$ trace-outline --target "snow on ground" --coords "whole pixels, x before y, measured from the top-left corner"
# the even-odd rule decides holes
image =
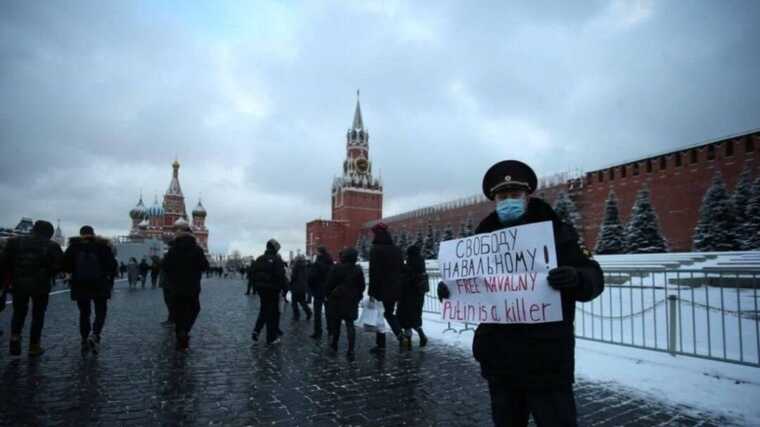
[[[592,382],[602,382],[609,386],[639,394],[646,398],[691,407],[697,412],[708,412],[739,420],[744,425],[760,425],[760,368],[751,367],[682,356],[674,357],[664,353],[578,339],[576,343],[576,376]],[[467,331],[460,333],[453,331],[444,332],[448,323],[441,320],[439,315],[424,313],[424,329],[431,338],[459,348],[463,351],[471,352],[473,332]],[[454,328],[461,329],[463,325],[453,324]]]

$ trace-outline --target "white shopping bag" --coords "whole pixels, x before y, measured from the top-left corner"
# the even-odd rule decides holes
[[[360,324],[366,332],[377,332],[381,333],[385,332],[385,323],[383,309],[382,305],[376,301],[371,299],[364,304],[359,321]]]

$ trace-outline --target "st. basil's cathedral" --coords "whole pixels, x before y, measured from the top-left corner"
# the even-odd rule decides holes
[[[188,222],[188,218],[183,195],[178,176],[180,165],[176,159],[172,165],[173,173],[169,187],[163,198],[163,202],[159,204],[158,197],[154,198],[153,205],[146,208],[141,195],[137,204],[129,213],[132,223],[129,235],[130,239],[156,239],[167,242],[174,238],[177,226],[185,224],[191,228],[193,234],[201,247],[208,252],[208,230],[205,225],[207,212],[200,200],[192,212],[192,222]]]

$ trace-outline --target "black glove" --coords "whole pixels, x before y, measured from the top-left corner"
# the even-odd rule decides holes
[[[438,283],[437,290],[437,295],[440,302],[444,299],[448,299],[450,296],[450,292],[448,286],[442,281]]]
[[[571,266],[560,266],[549,271],[547,280],[551,287],[558,290],[572,288],[576,287],[578,285],[579,279],[577,270]]]

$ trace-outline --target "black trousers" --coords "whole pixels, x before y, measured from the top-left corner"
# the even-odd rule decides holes
[[[279,319],[280,315],[279,308],[279,302],[280,292],[273,289],[259,289],[258,292],[260,299],[260,309],[254,330],[258,335],[266,325],[267,338],[267,342],[271,343],[277,338],[279,329]]]
[[[305,292],[297,292],[295,293],[291,292],[291,302],[293,313],[293,318],[297,321],[300,317],[299,305],[301,307],[308,317],[312,314],[310,307],[306,304],[306,296]]]
[[[79,298],[77,303],[80,313],[79,325],[80,329],[80,335],[83,340],[87,338],[91,331],[96,335],[100,335],[106,320],[107,310],[107,298]],[[91,305],[94,305],[95,311],[95,315],[94,324],[91,325],[90,321],[91,313]]]
[[[333,323],[331,329],[333,332],[332,338],[332,342],[336,347],[339,340],[341,325],[341,323],[345,323],[348,342],[348,351],[353,351],[355,344],[355,332],[354,321],[351,319],[334,316],[331,319]]]
[[[42,329],[44,325],[44,319],[49,297],[47,293],[33,296],[17,292],[13,293],[13,314],[11,324],[11,334],[17,336],[21,335],[28,310],[30,299],[32,303],[32,313],[30,342],[37,344],[40,342]]]
[[[171,312],[174,318],[176,335],[179,337],[189,335],[190,332],[196,320],[201,308],[200,306],[199,295],[175,295],[173,294],[170,296],[171,300]]]
[[[506,382],[498,379],[488,379],[493,419],[495,427],[523,427],[528,425],[529,414],[532,414],[534,421],[538,427],[577,427],[577,415],[572,385],[564,389],[542,391],[526,390],[510,388]]]
[[[171,296],[169,291],[165,286],[163,289],[163,295],[165,304],[167,308],[168,315],[167,316],[167,321],[174,323],[175,321],[172,306]]]
[[[151,282],[152,288],[156,288],[159,275],[159,274],[160,273],[151,271],[150,275],[151,277]]]
[[[322,332],[322,320],[324,304],[324,299],[320,297],[313,297],[314,333],[316,335],[321,336]]]
[[[255,290],[253,285],[253,281],[248,280],[247,285],[246,295],[253,294],[255,294]]]
[[[387,302],[383,301],[384,312],[384,316],[390,327],[392,331],[396,337],[400,337],[401,333],[401,328],[399,319],[395,312],[397,305],[397,301],[391,301]],[[385,342],[384,333],[378,333],[376,337],[376,342],[379,347],[385,347]]]

